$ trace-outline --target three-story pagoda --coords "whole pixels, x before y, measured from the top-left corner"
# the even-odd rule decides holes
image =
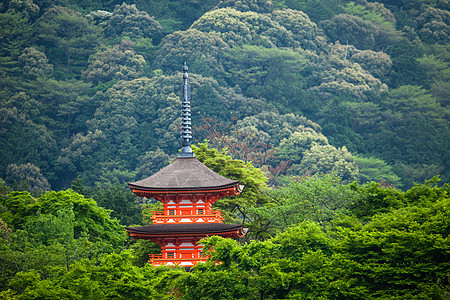
[[[202,261],[207,261],[207,257],[200,255],[204,247],[197,242],[205,237],[216,235],[228,238],[235,238],[244,236],[242,225],[236,225],[224,224],[220,211],[212,209],[212,204],[217,200],[225,196],[232,196],[237,195],[241,192],[243,187],[235,180],[231,180],[220,175],[211,170],[196,159],[191,148],[192,132],[191,134],[190,92],[188,82],[188,69],[185,62],[183,70],[182,135],[182,149],[176,160],[153,175],[145,179],[129,184],[130,189],[139,197],[153,198],[163,203],[163,211],[154,213],[151,225],[140,227],[126,227],[127,232],[134,238],[151,240],[161,245],[161,254],[150,254],[149,262],[156,266],[165,265],[177,265],[185,267],[190,267]]]

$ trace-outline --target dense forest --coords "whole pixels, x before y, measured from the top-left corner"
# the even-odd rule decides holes
[[[129,0],[2,0],[0,8],[0,299],[60,298],[139,299],[446,299],[450,297],[449,184],[450,5],[447,0]],[[149,253],[159,251],[154,244],[128,239],[123,226],[150,223],[150,211],[159,206],[150,199],[136,198],[125,184],[151,175],[174,159],[180,147],[182,63],[189,65],[196,157],[213,170],[246,185],[244,192],[236,198],[225,198],[215,203],[229,222],[243,223],[250,231],[239,241],[211,238],[203,243],[213,246],[210,261],[187,272],[174,268],[154,268],[145,263]]]

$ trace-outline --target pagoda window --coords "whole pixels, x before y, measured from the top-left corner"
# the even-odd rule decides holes
[[[167,258],[174,258],[174,252],[168,252],[167,254]]]
[[[175,210],[171,209],[170,211],[169,209],[169,215],[175,215]]]
[[[202,215],[204,214],[204,209],[199,209],[198,212],[201,216]]]

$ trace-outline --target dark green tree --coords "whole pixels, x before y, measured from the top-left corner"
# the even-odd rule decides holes
[[[80,74],[82,69],[86,67],[88,62],[89,56],[94,53],[96,46],[101,42],[101,35],[100,28],[95,26],[81,14],[65,7],[57,6],[53,6],[42,15],[36,23],[37,42],[40,46],[45,48],[47,57],[53,62],[55,69],[55,76],[64,79],[72,78]]]

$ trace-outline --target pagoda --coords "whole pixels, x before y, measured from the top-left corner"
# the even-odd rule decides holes
[[[182,135],[182,145],[181,152],[173,162],[150,177],[129,184],[130,189],[139,197],[153,198],[163,203],[163,211],[153,213],[151,225],[140,227],[127,227],[126,231],[134,238],[154,241],[161,246],[161,254],[150,254],[149,262],[155,266],[168,265],[176,265],[186,267],[191,267],[202,261],[206,261],[208,257],[200,255],[204,246],[198,243],[203,238],[215,235],[230,238],[235,238],[244,236],[243,225],[236,225],[224,224],[220,210],[212,210],[212,204],[217,200],[225,196],[239,195],[243,188],[237,180],[231,180],[220,175],[211,170],[196,159],[191,147],[192,134],[191,129],[190,96],[190,88],[187,82],[188,76],[186,62],[183,67]]]

